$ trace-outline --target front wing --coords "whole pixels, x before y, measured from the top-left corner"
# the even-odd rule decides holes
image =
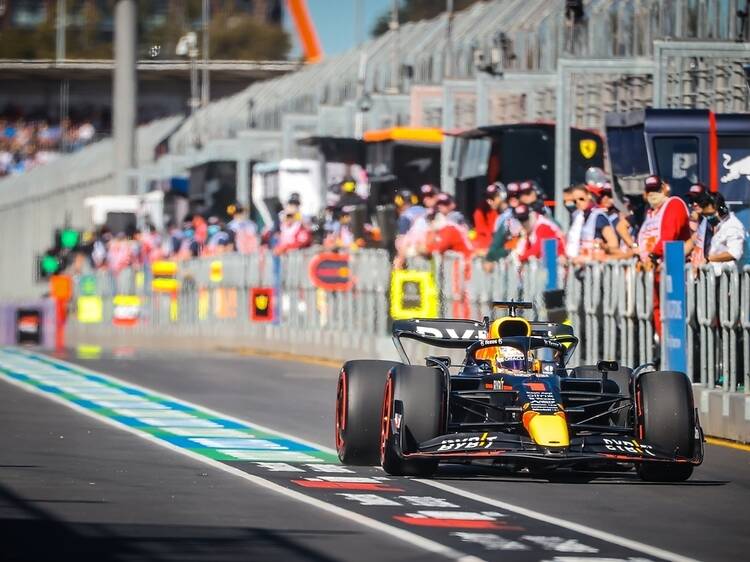
[[[404,436],[394,431],[394,442],[398,455],[405,459],[420,458],[429,458],[449,462],[461,462],[475,460],[515,461],[525,465],[570,466],[593,461],[629,462],[637,463],[650,462],[668,462],[687,463],[695,465],[701,464],[703,459],[703,437],[700,428],[696,427],[695,448],[696,454],[692,457],[686,457],[662,450],[644,441],[623,435],[614,436],[594,435],[572,438],[570,446],[557,448],[539,446],[526,436],[518,434],[499,432],[467,433],[449,434],[421,443],[416,451],[408,452],[404,447]]]

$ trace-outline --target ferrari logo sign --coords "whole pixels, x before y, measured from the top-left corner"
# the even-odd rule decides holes
[[[258,322],[272,322],[274,319],[273,289],[265,287],[250,288],[250,316],[253,321]]]
[[[586,159],[590,159],[596,154],[597,150],[597,144],[595,140],[591,139],[582,139],[579,143],[579,149],[582,156]]]

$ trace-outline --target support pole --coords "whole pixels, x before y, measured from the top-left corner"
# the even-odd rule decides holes
[[[203,0],[202,5],[202,51],[203,57],[202,66],[201,107],[206,107],[210,100],[210,87],[209,62],[210,55],[209,50],[210,43],[209,34],[210,10],[209,0]]]
[[[115,33],[114,48],[115,60],[113,78],[113,127],[114,171],[117,193],[129,194],[133,192],[128,180],[127,171],[135,165],[135,136],[137,97],[136,54],[136,31],[137,9],[135,0],[118,0],[115,9]]]

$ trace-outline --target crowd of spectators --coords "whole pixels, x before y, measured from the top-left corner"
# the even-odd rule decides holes
[[[58,123],[43,117],[24,118],[12,115],[0,116],[0,177],[23,173],[33,168],[47,163],[55,159],[63,152],[75,151],[94,141],[97,130],[90,120],[75,122],[68,119]]]
[[[397,214],[394,248],[394,268],[405,268],[410,259],[457,251],[466,258],[480,257],[486,271],[491,272],[498,260],[511,256],[521,263],[542,257],[544,240],[555,239],[558,261],[576,265],[605,260],[637,258],[642,269],[658,269],[664,254],[664,243],[673,240],[686,241],[686,259],[696,267],[705,263],[742,262],[747,232],[718,193],[713,193],[700,183],[693,185],[685,200],[671,195],[669,185],[657,176],[649,176],[643,183],[645,211],[640,218],[618,199],[603,173],[594,173],[587,183],[570,186],[563,192],[563,203],[570,215],[566,231],[555,220],[539,186],[533,181],[490,184],[470,220],[457,210],[454,198],[433,185],[423,185],[417,194],[409,190],[400,190],[393,199]],[[230,208],[227,222],[215,216],[190,215],[180,224],[170,223],[163,233],[150,226],[143,232],[113,233],[104,228],[95,236],[90,253],[92,265],[116,272],[126,267],[168,258],[180,260],[232,252],[253,253],[262,245],[270,246],[276,256],[318,243],[328,250],[356,251],[359,247],[384,246],[384,233],[367,219],[367,201],[356,193],[356,183],[346,179],[331,196],[321,217],[302,216],[300,194],[294,192],[286,201],[271,224],[260,228],[238,204]]]

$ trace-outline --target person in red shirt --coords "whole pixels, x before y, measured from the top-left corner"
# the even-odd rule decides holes
[[[664,243],[670,241],[688,241],[691,237],[691,232],[689,220],[689,211],[684,201],[678,197],[670,196],[670,186],[658,176],[652,175],[645,179],[645,198],[649,206],[645,219],[638,233],[638,243],[641,259],[646,267],[651,267],[658,264],[664,257]]]
[[[431,211],[425,216],[428,224],[428,230],[425,243],[425,251],[429,254],[438,253],[442,254],[448,251],[452,251],[462,253],[468,261],[471,257],[473,250],[472,246],[463,228],[453,222],[443,213]]]
[[[565,255],[565,249],[564,236],[559,226],[551,220],[540,214],[530,209],[527,205],[521,204],[514,209],[514,216],[522,226],[526,235],[516,249],[519,259],[523,263],[533,257],[538,259],[542,257],[543,240],[553,239],[557,240],[557,256]]]
[[[692,234],[690,226],[689,211],[685,202],[677,197],[669,196],[670,190],[669,185],[658,176],[652,175],[645,179],[644,196],[650,207],[638,234],[638,243],[641,260],[645,268],[649,269],[659,266],[663,259],[665,250],[664,243],[671,241],[688,241]],[[660,290],[660,272],[657,268],[654,278],[653,305],[654,310],[653,321],[655,332],[661,335]]]
[[[499,208],[505,194],[505,188],[502,183],[498,182],[488,185],[485,191],[485,197],[479,204],[473,215],[473,220],[475,236],[474,243],[475,247],[483,254],[487,251],[492,241],[497,219],[499,215]]]

